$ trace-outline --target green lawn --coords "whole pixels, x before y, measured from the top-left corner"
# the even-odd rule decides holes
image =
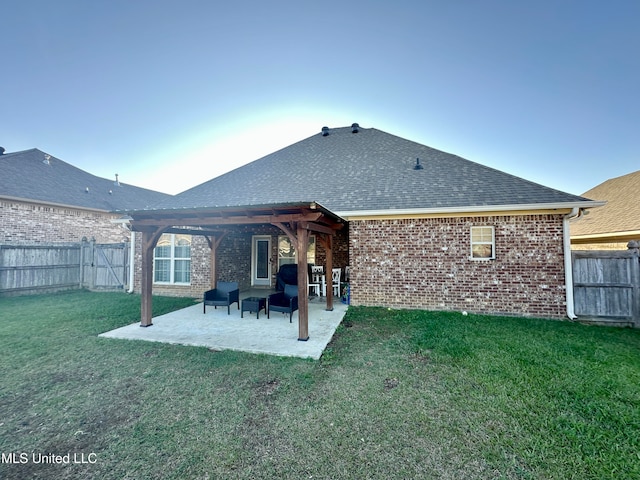
[[[400,478],[474,479],[478,478],[559,479],[640,478],[640,331],[527,319],[351,307],[320,362],[229,352],[215,352],[200,348],[100,338],[97,334],[139,320],[140,296],[122,294],[76,292],[54,295],[0,299],[0,478],[190,479],[195,478],[379,479]],[[154,315],[192,304],[193,300],[155,297]],[[33,463],[49,454],[67,456],[70,463]]]

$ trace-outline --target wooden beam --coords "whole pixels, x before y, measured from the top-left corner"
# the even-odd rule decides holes
[[[165,229],[163,233],[171,233],[189,235],[198,236],[198,235],[207,237],[208,236],[214,236],[225,233],[225,230],[221,229],[207,229],[193,228],[175,227]]]
[[[274,215],[258,215],[250,217],[238,215],[223,217],[218,216],[204,217],[181,216],[162,218],[135,219],[130,222],[133,229],[137,231],[141,231],[148,227],[159,228],[157,227],[168,228],[184,225],[196,225],[204,227],[220,225],[230,225],[272,223],[276,222],[281,223],[287,223],[304,221],[313,222],[322,217],[322,213],[317,212],[305,213]]]
[[[306,222],[302,222],[302,227],[308,230],[329,235],[335,235],[335,229],[327,226],[315,223],[304,221]]]
[[[297,269],[298,291],[299,336],[297,340],[306,341],[309,339],[308,316],[308,278],[307,255],[307,250],[309,234],[307,230],[298,225],[297,232],[297,243],[300,248],[297,250]]]
[[[284,224],[279,222],[274,222],[271,224],[281,229],[287,236],[290,240],[297,253],[298,249],[298,240],[296,236],[296,233],[290,228]],[[294,226],[293,228],[298,228]]]
[[[142,231],[142,265],[141,288],[141,327],[147,327],[152,325],[152,299],[153,277],[153,251],[155,246],[163,233],[163,229],[159,228],[153,231]]]

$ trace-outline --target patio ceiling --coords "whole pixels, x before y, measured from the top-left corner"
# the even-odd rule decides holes
[[[134,228],[142,231],[150,226],[154,227],[160,225],[175,225],[205,228],[211,226],[243,224],[271,223],[275,220],[280,222],[301,221],[308,221],[337,228],[341,228],[345,221],[335,214],[316,202],[297,202],[295,203],[236,206],[197,207],[189,209],[148,209],[129,212]]]
[[[309,232],[314,232],[327,252],[327,272],[332,269],[332,256],[333,234],[345,225],[344,220],[316,202],[299,202],[283,204],[235,206],[201,207],[174,209],[151,209],[128,212],[132,231],[142,232],[142,279],[141,326],[152,326],[153,249],[163,233],[188,233],[194,235],[203,235],[208,238],[211,249],[212,264],[211,281],[214,286],[216,277],[215,267],[216,249],[225,234],[222,227],[230,225],[271,224],[281,229],[290,239],[297,251],[307,251]],[[299,340],[308,341],[308,284],[306,258],[299,256],[298,261]],[[333,294],[330,288],[327,293],[327,310],[333,309]]]

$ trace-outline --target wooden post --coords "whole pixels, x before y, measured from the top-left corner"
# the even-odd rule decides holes
[[[141,327],[147,327],[152,325],[152,297],[153,275],[153,251],[156,244],[162,234],[162,228],[155,231],[142,231],[142,264],[141,287]]]
[[[309,339],[308,318],[308,271],[307,254],[309,231],[299,224],[297,230],[297,269],[298,291],[299,333],[298,341],[306,341]]]
[[[86,246],[88,242],[86,237],[83,237],[80,244],[80,262],[79,283],[79,287],[83,289],[85,285],[84,281],[85,269],[85,256]]]
[[[333,311],[334,307],[333,304],[334,300],[333,291],[333,282],[332,278],[333,260],[332,255],[333,235],[327,235],[325,247],[326,252],[327,282],[326,309],[328,311]]]
[[[218,243],[215,236],[212,236],[210,242],[209,241],[210,249],[210,289],[216,289],[217,270],[216,272],[217,256],[217,249]]]
[[[205,236],[210,248],[210,288],[212,289],[216,288],[217,278],[217,249],[221,242],[228,232],[224,231],[217,237],[212,235],[211,237]]]
[[[96,238],[92,237],[89,244],[90,246],[90,266],[91,266],[89,282],[89,290],[95,290],[97,275],[96,245]]]
[[[627,245],[628,251],[632,256],[630,270],[630,275],[632,287],[632,300],[633,324],[635,328],[640,328],[640,243],[637,241],[630,241]]]

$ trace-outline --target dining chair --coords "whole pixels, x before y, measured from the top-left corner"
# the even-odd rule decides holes
[[[332,284],[333,292],[335,296],[339,296],[340,292],[341,270],[341,268],[333,268],[332,271]]]
[[[317,284],[319,286],[318,291],[322,292],[321,295],[326,296],[326,282],[324,272],[324,267],[320,266],[312,265],[311,269],[312,275],[311,284],[313,285]]]
[[[314,295],[319,297],[321,294],[321,286],[319,281],[316,277],[318,276],[313,274],[313,265],[311,268],[311,272],[310,277],[308,280],[308,286],[310,290]]]

